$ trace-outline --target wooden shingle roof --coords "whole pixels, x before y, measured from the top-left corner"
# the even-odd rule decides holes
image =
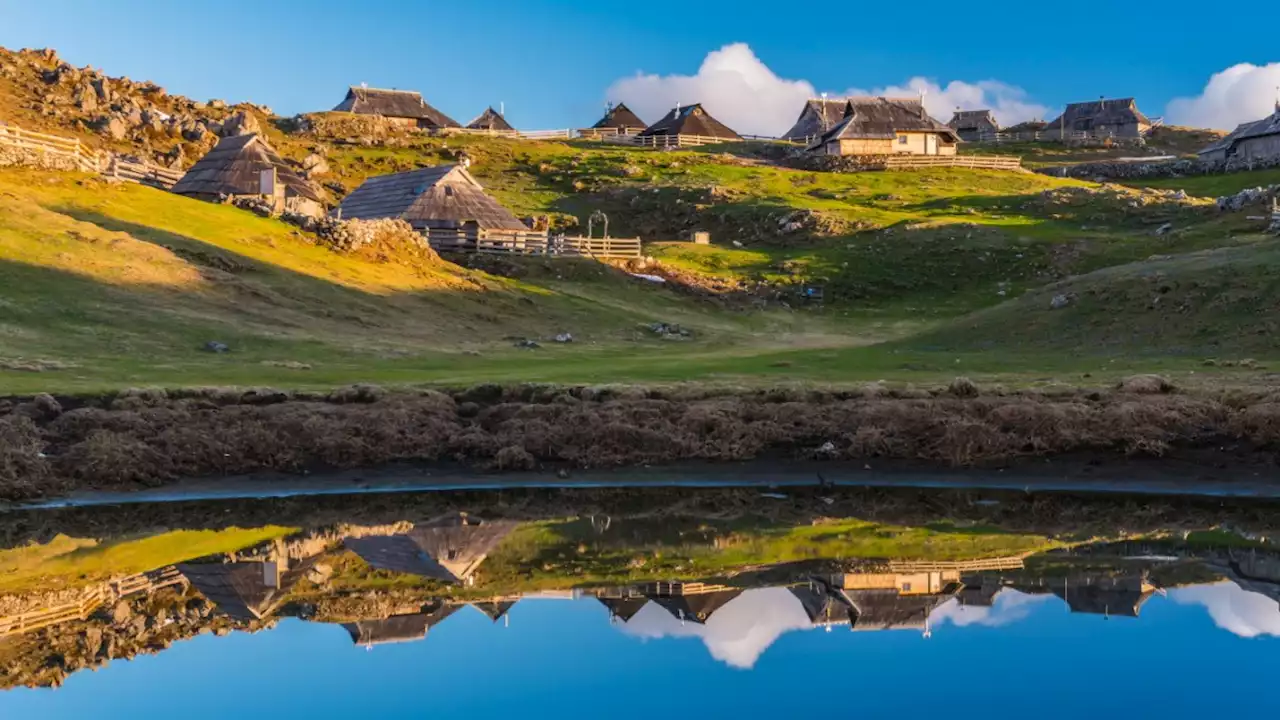
[[[322,203],[321,195],[274,151],[258,133],[224,138],[208,153],[193,165],[173,187],[172,192],[184,195],[230,196],[259,195],[261,187],[261,171],[275,168],[278,180],[285,186],[287,194],[300,196]]]
[[[476,524],[450,523],[426,527],[417,527],[405,533],[387,536],[369,536],[345,539],[344,545],[375,568],[417,575],[453,583],[460,583],[471,577],[488,555],[515,527],[515,522],[487,522]]]
[[[846,116],[834,127],[822,136],[814,145],[819,146],[834,140],[845,139],[891,139],[901,132],[934,132],[947,137],[953,142],[960,140],[955,130],[929,116],[918,98],[865,97],[861,98],[850,98]]]
[[[734,588],[690,595],[654,596],[649,599],[664,608],[673,616],[683,621],[703,624],[718,610],[726,604],[740,595],[744,590]]]
[[[445,165],[369,178],[340,203],[341,218],[348,219],[400,218],[417,228],[458,228],[473,222],[481,229],[496,230],[528,230],[527,226],[485,192],[478,183],[462,165]]]
[[[393,616],[382,619],[365,619],[343,624],[355,645],[371,645],[401,642],[411,642],[425,638],[430,629],[452,615],[461,606],[453,605],[444,605],[434,611]]]
[[[1200,155],[1215,151],[1228,149],[1245,140],[1276,135],[1280,135],[1280,102],[1278,102],[1274,113],[1268,117],[1255,121],[1241,124],[1234,130],[1226,136],[1199,151]]]
[[[611,615],[625,622],[630,620],[649,602],[649,598],[641,597],[613,598],[599,597],[599,602],[607,607]]]
[[[810,99],[806,103],[794,126],[781,137],[788,140],[803,140],[821,135],[832,128],[843,119],[848,108],[848,101],[843,99],[837,100]]]
[[[466,126],[468,129],[502,131],[513,131],[514,129],[505,119],[503,115],[490,106]]]
[[[993,115],[991,110],[976,110],[956,111],[947,126],[957,130],[993,128],[999,130],[999,125]]]
[[[643,130],[647,125],[632,111],[623,103],[610,106],[603,118],[591,127],[597,129],[630,129]]]
[[[1131,124],[1139,124],[1150,125],[1150,120],[1137,109],[1135,98],[1122,98],[1118,99],[1105,99],[1087,102],[1069,104],[1062,115],[1047,124],[1050,129],[1064,128],[1068,131],[1088,131],[1100,126],[1113,126]]]
[[[261,562],[196,563],[180,563],[177,568],[193,587],[201,593],[219,611],[235,619],[242,620],[260,619],[271,614],[282,601],[287,593],[311,564],[305,561],[292,568],[279,573],[274,582],[268,582],[273,564]]]
[[[638,135],[643,136],[664,136],[691,135],[720,138],[727,140],[739,140],[743,139],[736,132],[714,118],[699,103],[674,108],[660,120],[647,128]]]
[[[456,128],[460,126],[456,121],[425,102],[420,93],[413,91],[392,90],[358,87],[349,87],[346,97],[333,111],[348,112],[396,118],[411,118],[423,121],[430,126],[444,128]]]

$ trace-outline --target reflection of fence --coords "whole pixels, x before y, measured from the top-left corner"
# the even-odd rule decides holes
[[[162,588],[185,583],[185,579],[177,569],[171,566],[162,569],[130,576],[88,588],[77,600],[60,605],[38,609],[5,617],[0,617],[0,637],[24,633],[75,620],[85,620],[99,606],[139,592],[151,592]]]
[[[125,160],[117,156],[112,156],[103,174],[111,177],[169,190],[185,175],[183,171],[164,168],[157,166]]]
[[[478,135],[519,139],[529,139],[533,140],[544,139],[568,139],[573,137],[573,131],[569,129],[543,130],[531,131],[465,128],[452,128],[445,131],[444,134],[463,134]]]
[[[968,572],[1010,570],[1018,570],[1024,567],[1024,556],[1009,556],[1003,557],[973,560],[955,561],[893,561],[888,564],[890,571],[901,573],[932,572],[951,571]]]
[[[544,255],[574,257],[617,258],[637,258],[641,256],[641,241],[637,238],[589,238],[554,235],[545,232],[525,231],[477,231],[431,229],[426,234],[432,249],[443,252],[472,252],[492,254]]]
[[[1136,143],[1141,142],[1142,137],[1123,136],[1107,131],[1075,131],[1044,130],[1040,131],[993,132],[982,132],[971,136],[967,142],[987,143],[996,144],[1014,142],[1102,142],[1110,141]]]
[[[949,156],[906,155],[893,155],[885,157],[885,170],[901,170],[940,167],[955,167],[981,169],[1014,170],[1021,168],[1021,157],[1011,156],[955,155]]]
[[[0,145],[41,154],[64,158],[77,169],[96,173],[99,169],[99,159],[96,153],[83,146],[80,140],[26,130],[13,125],[0,125]]]

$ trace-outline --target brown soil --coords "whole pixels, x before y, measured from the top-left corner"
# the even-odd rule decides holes
[[[451,393],[432,391],[391,392],[361,385],[327,394],[252,390],[131,391],[100,398],[35,398],[0,401],[0,498],[19,500],[50,496],[76,489],[134,489],[186,478],[236,475],[265,471],[304,473],[327,469],[371,468],[397,462],[457,464],[479,469],[599,468],[683,462],[794,459],[845,461],[892,460],[937,467],[983,466],[1086,453],[1097,459],[1176,456],[1274,467],[1280,442],[1280,397],[1275,394],[1179,394],[1170,384],[1143,378],[1109,391],[995,393],[959,380],[948,388],[900,394],[877,385],[843,392],[783,389],[752,391],[483,385]]]

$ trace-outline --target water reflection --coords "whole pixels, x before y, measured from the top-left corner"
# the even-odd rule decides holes
[[[781,518],[748,513],[502,517],[432,508],[430,512],[398,510],[354,521],[302,522],[295,514],[254,528],[115,530],[98,537],[47,536],[0,552],[0,680],[6,688],[58,686],[82,671],[139,655],[168,653],[190,637],[250,633],[284,638],[276,624],[285,619],[338,629],[368,653],[395,652],[384,646],[429,645],[444,631],[449,645],[496,642],[462,617],[481,618],[498,629],[523,629],[549,615],[530,606],[555,600],[564,608],[538,636],[561,639],[524,659],[535,664],[591,644],[582,639],[601,632],[661,649],[661,654],[695,641],[722,667],[755,671],[782,638],[812,633],[854,636],[892,632],[922,640],[982,629],[993,634],[1043,623],[1055,609],[1076,616],[1143,624],[1148,607],[1199,607],[1219,630],[1241,638],[1280,637],[1280,553],[1260,535],[1161,529],[1160,522],[1120,540],[1088,534],[1088,541],[1064,533],[951,520],[910,524],[812,512]],[[844,652],[855,646],[833,642],[811,652]],[[156,665],[116,666],[119,672],[149,673]],[[210,673],[228,661],[209,648]],[[341,652],[331,640],[318,653]]]

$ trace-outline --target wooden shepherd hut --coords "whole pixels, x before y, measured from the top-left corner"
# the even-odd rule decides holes
[[[419,92],[411,91],[380,89],[353,86],[349,88],[346,96],[340,104],[334,108],[334,112],[348,112],[359,114],[380,116],[401,125],[432,130],[460,127],[459,123],[425,102]]]
[[[174,193],[211,201],[220,201],[246,197],[268,199],[278,212],[287,211],[314,216],[323,214],[322,200],[318,191],[305,180],[258,134],[247,134],[224,138],[208,153],[193,165],[171,189]]]
[[[374,645],[417,641],[426,637],[431,628],[442,622],[459,609],[459,605],[443,605],[433,611],[393,616],[381,619],[364,619],[342,624],[355,645],[370,646]]]
[[[1083,133],[1089,137],[1110,137],[1118,139],[1136,139],[1144,137],[1152,126],[1151,121],[1139,111],[1133,98],[1103,99],[1095,101],[1069,104],[1063,114],[1048,123],[1044,132],[1050,139],[1069,140],[1076,133]]]
[[[699,104],[684,106],[678,106],[674,108],[660,120],[639,133],[639,137],[655,137],[664,136],[671,137],[685,135],[718,138],[728,141],[742,140],[740,135],[713,117]]]
[[[369,178],[342,201],[339,211],[343,219],[400,218],[418,230],[447,229],[468,231],[489,230],[527,231],[528,227],[490,196],[462,165],[446,165]]]
[[[1236,129],[1220,140],[1199,151],[1199,155],[1202,159],[1221,162],[1231,159],[1240,160],[1264,160],[1280,158],[1280,101],[1277,101],[1274,114],[1263,119],[1239,125]]]
[[[810,99],[806,103],[795,124],[781,138],[785,140],[811,142],[835,126],[845,117],[848,101],[844,99],[835,100],[827,99]]]
[[[862,97],[849,99],[843,119],[809,146],[809,150],[820,154],[846,156],[909,154],[916,155],[955,155],[959,138],[955,130],[930,117],[919,98]]]
[[[607,132],[611,131],[620,135],[634,134],[643,131],[647,126],[640,118],[623,103],[615,105],[611,104],[602,119],[592,126],[592,130]]]
[[[499,112],[490,106],[482,113],[470,122],[466,127],[472,130],[484,130],[498,132],[514,132],[515,130],[505,119],[502,113]]]
[[[232,562],[182,563],[176,567],[193,587],[201,593],[219,612],[238,620],[256,620],[270,615],[283,601],[287,593],[312,564],[309,560],[295,561],[293,567],[289,567],[287,557],[263,562]]]
[[[515,528],[516,524],[511,522],[488,522],[478,523],[461,518],[441,524],[425,527],[417,527],[405,533],[387,536],[369,536],[345,539],[344,544],[373,567],[391,571],[417,575],[452,583],[464,583],[469,581],[490,552]]]
[[[959,136],[964,142],[976,142],[1000,132],[1000,127],[990,110],[980,110],[956,111],[948,124]]]

